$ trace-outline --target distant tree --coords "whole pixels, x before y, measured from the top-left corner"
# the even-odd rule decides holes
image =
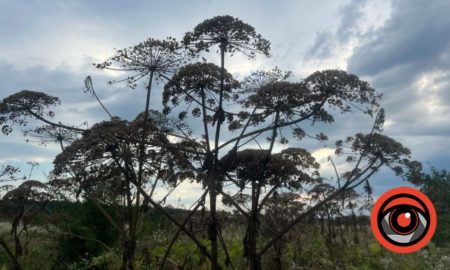
[[[12,262],[12,269],[22,269],[21,264],[20,266],[21,257],[28,254],[30,237],[29,232],[29,227],[32,221],[39,213],[41,208],[45,207],[46,203],[47,203],[54,198],[49,192],[46,185],[42,182],[30,179],[32,170],[36,164],[31,162],[31,168],[29,176],[24,178],[22,183],[17,187],[9,186],[6,193],[0,196],[0,208],[3,214],[7,216],[7,221],[11,221],[11,229],[10,234],[14,244],[14,251],[9,247],[4,239],[0,235],[0,244],[6,251]],[[9,174],[17,172],[17,170],[10,166],[5,166],[3,173]]]
[[[410,175],[409,180],[420,188],[430,199],[435,207],[437,213],[438,225],[433,240],[438,246],[447,246],[450,242],[450,232],[448,229],[450,225],[450,172],[443,170],[437,170],[436,168],[432,168],[430,173],[418,172],[414,175]]]
[[[87,198],[82,202],[64,201],[56,201],[50,204],[44,216],[45,220],[41,226],[46,229],[47,233],[54,236],[56,241],[55,246],[54,258],[55,258],[53,267],[57,269],[67,267],[68,264],[76,264],[83,260],[89,261],[96,257],[100,256],[104,253],[113,252],[120,237],[116,229],[110,223],[110,222],[91,199]],[[121,212],[109,205],[103,205],[103,209],[115,220],[119,220]]]

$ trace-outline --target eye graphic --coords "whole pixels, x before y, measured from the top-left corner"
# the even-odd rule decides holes
[[[436,225],[436,217],[435,210],[430,200],[422,193],[415,189],[403,187],[392,190],[382,195],[375,205],[372,212],[371,224],[376,238],[385,247],[393,251],[403,253],[407,253],[415,251],[421,248],[427,244],[434,233]]]
[[[392,206],[388,208],[384,207],[386,210],[381,210],[378,218],[380,230],[384,237],[392,243],[401,246],[410,245],[420,240],[426,233],[429,228],[429,217],[428,213],[424,211],[424,208],[421,204],[419,207],[411,204],[406,204],[405,201],[418,202],[412,198],[408,198],[410,194],[400,194],[392,198],[384,203]]]

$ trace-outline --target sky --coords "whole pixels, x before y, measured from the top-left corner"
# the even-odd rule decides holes
[[[203,20],[218,15],[231,15],[251,24],[262,36],[271,41],[271,58],[261,56],[252,62],[239,55],[226,59],[226,68],[237,78],[242,78],[251,71],[276,67],[292,71],[296,79],[301,79],[318,70],[341,69],[354,74],[367,81],[384,96],[380,103],[387,113],[384,133],[412,150],[412,158],[423,162],[426,168],[450,169],[450,15],[450,1],[411,0],[261,1],[123,1],[117,0],[99,1],[56,1],[48,0],[12,1],[0,0],[0,100],[22,89],[41,91],[61,98],[64,106],[56,110],[56,120],[80,124],[86,121],[90,125],[108,118],[93,98],[83,92],[85,76],[91,75],[98,95],[113,114],[132,120],[144,108],[144,87],[131,90],[122,85],[108,85],[107,81],[121,74],[96,70],[92,64],[104,61],[118,49],[134,45],[150,37],[154,38],[175,37],[179,39]],[[57,145],[40,146],[34,143],[26,143],[19,131],[7,136],[0,136],[0,165],[11,164],[18,166],[27,174],[27,161],[39,162],[40,166],[33,171],[33,178],[43,179],[51,169],[54,156],[60,152]],[[323,128],[330,137],[328,144],[306,143],[321,164],[324,175],[332,171],[326,157],[333,154],[333,140],[370,130],[371,122],[356,113],[339,117],[334,125]],[[384,169],[371,181],[376,197],[391,188],[408,184]],[[175,201],[188,202],[197,197],[202,187],[185,183],[173,195]],[[161,86],[152,92],[152,108],[161,108]],[[212,54],[209,59],[217,62],[219,56]],[[277,152],[284,146],[277,146]]]

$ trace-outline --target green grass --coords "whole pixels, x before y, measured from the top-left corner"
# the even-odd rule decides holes
[[[357,244],[353,243],[354,233],[348,229],[344,234],[345,245],[340,237],[335,237],[332,244],[328,245],[317,226],[311,225],[304,225],[296,228],[285,237],[282,260],[285,269],[344,269],[355,270],[378,269],[413,270],[440,269],[445,270],[450,269],[450,246],[437,247],[433,242],[425,248],[413,254],[399,254],[388,251],[378,244],[371,234],[369,227],[360,229],[358,236],[361,242]],[[51,235],[41,229],[31,231],[28,252],[20,259],[24,269],[30,270],[61,269],[118,269],[121,261],[120,245],[113,246],[111,250],[105,250],[94,256],[87,256],[90,254],[81,254],[77,260],[66,264],[57,263],[59,256],[60,238],[56,235]],[[160,228],[147,231],[139,237],[136,263],[137,269],[157,269],[158,264],[165,252],[168,244],[172,237],[174,229],[170,228],[165,229]],[[173,247],[167,265],[169,270],[173,264],[184,265],[185,269],[201,270],[210,268],[208,260],[202,256],[193,242],[182,234]],[[238,228],[230,227],[224,232],[224,236],[232,262],[236,270],[246,270],[246,260],[242,256],[243,252],[242,239],[243,230]],[[271,249],[262,259],[263,269],[274,269],[275,250]],[[0,270],[6,269],[8,259],[3,249],[0,249]],[[6,224],[2,224],[3,236],[12,247],[12,243],[9,233],[5,232]],[[225,254],[222,249],[220,262],[224,270],[228,268],[225,265]],[[259,241],[260,247],[269,237],[267,236]],[[208,240],[203,238],[204,245],[208,247]]]

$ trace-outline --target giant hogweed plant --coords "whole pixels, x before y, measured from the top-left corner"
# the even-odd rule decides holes
[[[109,110],[96,94],[91,76],[85,79],[86,91],[96,99],[107,114],[109,119],[91,126],[55,121],[52,107],[61,105],[59,98],[38,91],[24,90],[3,99],[0,105],[0,125],[5,136],[20,128],[31,141],[59,144],[62,152],[55,159],[49,185],[54,193],[64,194],[67,199],[87,198],[93,201],[120,235],[122,258],[121,269],[135,269],[138,233],[147,209],[152,208],[162,213],[178,228],[158,265],[163,270],[174,244],[182,233],[195,243],[201,256],[209,260],[211,269],[234,268],[218,217],[217,199],[234,208],[246,220],[242,255],[251,270],[263,269],[261,258],[295,226],[347,192],[362,184],[368,186],[369,180],[383,165],[392,168],[396,174],[401,175],[419,169],[419,164],[410,160],[410,151],[392,138],[382,135],[384,112],[380,107],[380,94],[366,82],[342,70],[320,70],[300,80],[294,80],[291,72],[284,72],[277,68],[253,72],[239,81],[226,68],[226,60],[238,53],[246,55],[249,61],[261,56],[270,57],[270,43],[250,25],[233,16],[216,16],[201,23],[183,36],[181,43],[171,37],[163,40],[149,39],[134,46],[116,51],[114,55],[102,63],[94,64],[99,69],[121,72],[125,77],[111,82],[112,85],[123,82],[132,89],[139,88],[139,81],[145,81],[145,95],[142,113],[130,120],[122,119]],[[311,201],[299,195],[327,182],[320,174],[320,166],[306,147],[306,140],[327,141],[329,135],[324,133],[311,134],[311,125],[333,125],[336,113],[351,114],[355,109],[373,120],[373,127],[365,133],[361,132],[336,142],[336,157],[330,157],[338,182],[321,200]],[[159,183],[165,183],[168,190],[166,197],[183,181],[194,181],[202,183],[204,191],[183,220],[176,219],[163,206],[164,200],[157,201],[153,194]],[[261,238],[260,233],[276,197],[286,192],[297,195],[283,196],[292,200],[306,200],[299,212],[267,237]],[[207,197],[209,199],[207,235],[207,244],[186,225],[200,208],[204,209]],[[162,86],[161,101],[164,107],[161,113],[150,107],[151,91],[157,83]],[[214,49],[220,56],[220,63],[198,62],[198,58],[207,54]],[[342,158],[349,163],[348,171],[338,172],[333,159]],[[120,214],[113,217],[104,209],[104,205],[115,205]],[[34,128],[28,128],[31,121],[42,124]],[[278,145],[285,145],[285,150],[276,151]]]

